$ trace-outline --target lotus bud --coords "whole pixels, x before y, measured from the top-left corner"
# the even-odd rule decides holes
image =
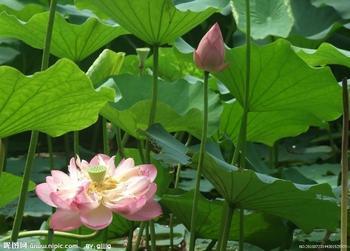
[[[224,62],[225,58],[225,47],[221,31],[219,26],[216,22],[216,24],[212,26],[210,30],[206,33],[199,43],[198,48],[194,52],[194,60],[198,68],[199,68],[205,71],[212,72],[218,72],[223,70],[228,65]]]

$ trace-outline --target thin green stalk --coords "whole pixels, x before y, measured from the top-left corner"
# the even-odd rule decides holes
[[[239,213],[240,213],[239,224],[240,228],[239,229],[239,250],[243,250],[244,248],[244,209],[242,208],[240,208]]]
[[[203,104],[204,108],[203,115],[203,121],[201,141],[200,148],[199,157],[196,175],[195,188],[192,209],[191,218],[190,241],[190,245],[189,249],[190,251],[194,251],[195,246],[195,242],[196,236],[195,237],[196,225],[196,216],[198,205],[198,200],[200,193],[200,183],[201,175],[203,164],[205,153],[205,149],[207,137],[208,117],[208,86],[209,72],[204,71],[204,87]]]
[[[109,144],[108,132],[107,127],[107,120],[104,118],[102,118],[102,124],[103,142],[103,150],[104,154],[109,155],[110,151]],[[103,234],[103,243],[106,244],[108,240],[108,226],[104,229]]]
[[[146,224],[145,222],[141,222],[139,228],[139,230],[135,244],[132,250],[135,251],[137,251],[140,245],[142,237]]]
[[[77,239],[77,243],[78,247],[82,247],[82,240],[81,239]],[[78,230],[78,235],[82,235],[82,228],[81,226]]]
[[[5,139],[0,139],[0,178],[1,176],[1,175],[5,168],[6,158],[6,139],[4,138]]]
[[[149,116],[148,127],[149,128],[154,124],[156,117],[158,98],[158,78],[159,56],[159,46],[154,44],[153,49],[153,75],[152,94],[152,98]],[[145,159],[147,163],[151,163],[151,146],[149,140],[147,140],[146,143]],[[151,237],[153,239],[152,243],[151,248],[152,251],[156,251],[156,243],[155,236]],[[152,235],[156,233],[152,233],[152,228],[154,231],[154,225],[152,221],[149,221],[149,225],[151,229],[151,235]]]
[[[349,126],[349,106],[348,93],[347,80],[346,78],[342,80],[343,100],[343,122],[342,137],[341,160],[342,175],[341,176],[341,250],[347,250],[347,220],[348,198],[348,156],[349,132],[348,134]]]
[[[242,117],[239,134],[237,144],[234,153],[233,158],[231,162],[232,165],[238,165],[240,157],[240,156],[244,156],[245,144],[246,139],[246,135],[248,116],[248,112],[246,111],[244,111]]]
[[[132,228],[129,232],[128,236],[127,243],[126,251],[132,251],[133,237],[133,230]]]
[[[178,164],[176,169],[176,173],[174,186],[175,190],[178,186],[179,180],[180,180],[181,168],[181,164]]]
[[[70,145],[69,134],[67,133],[63,135],[64,139],[63,137],[64,143],[64,148],[65,150],[66,162],[70,163],[69,162],[71,152],[70,154],[71,151],[70,150]]]
[[[20,195],[14,221],[11,235],[11,239],[12,243],[17,241],[19,232],[21,227],[24,210],[26,198],[27,197],[28,189],[30,178],[31,171],[37,145],[39,133],[38,131],[32,131],[31,136],[27,157],[24,169],[23,179],[21,187]]]
[[[170,251],[173,251],[174,249],[174,234],[173,219],[173,214],[170,214],[169,217],[169,230],[170,246]]]
[[[327,130],[327,134],[329,141],[330,146],[331,144],[332,151],[332,155],[335,156],[340,152],[339,149],[336,144],[334,140],[334,136],[331,130],[331,124],[329,121]]]
[[[43,52],[41,68],[42,71],[47,69],[49,65],[50,51],[52,36],[53,29],[54,23],[54,19],[56,10],[57,0],[51,0],[50,5],[49,18],[46,33],[45,42]]]
[[[50,169],[52,170],[54,167],[54,160],[53,149],[53,145],[51,136],[47,135],[47,137],[48,151],[49,155]]]
[[[91,138],[90,150],[93,152],[97,152],[97,140],[99,132],[100,124],[101,119],[99,118],[95,124],[93,126],[93,130]]]
[[[35,152],[37,147],[39,132],[37,131],[31,131],[31,137],[27,157],[24,169],[23,179],[18,204],[14,221],[11,236],[11,241],[16,242],[18,238],[19,232],[21,227],[24,210],[27,195],[31,172],[33,161],[35,156]],[[56,0],[52,0],[50,6],[50,12],[49,17],[46,34],[42,60],[41,70],[46,70],[48,67],[50,52],[50,48],[54,21],[56,6]]]
[[[146,162],[143,146],[143,142],[141,139],[137,144],[139,153],[142,163],[145,163]]]
[[[251,32],[250,9],[250,0],[245,0],[246,8],[246,70],[245,74],[244,97],[244,105],[243,103],[244,109],[240,129],[239,136],[236,148],[233,157],[232,164],[236,165],[239,159],[240,153],[244,157],[245,144],[246,140],[246,135],[248,120],[249,104],[250,82],[251,55]]]
[[[108,232],[108,227],[106,227],[103,231],[102,242],[103,244],[107,244],[108,240],[108,236],[109,230]],[[108,249],[105,248],[102,250],[106,251]]]
[[[95,238],[101,233],[100,231],[96,231],[90,234],[84,235],[75,234],[67,232],[55,231],[55,236],[73,240],[90,240]],[[33,231],[27,231],[21,232],[18,234],[18,238],[24,238],[38,236],[42,236],[47,237],[49,233],[49,230],[35,230]],[[0,238],[0,242],[5,242],[9,240],[11,240],[11,236],[7,236],[1,239]]]
[[[80,154],[79,145],[79,131],[74,131],[73,134],[73,148],[74,154],[78,155]]]
[[[209,244],[205,250],[206,251],[211,251],[214,247],[217,242],[217,240],[212,240]]]
[[[174,243],[173,238],[174,240],[173,222],[173,214],[170,214],[169,220],[170,238],[170,250],[173,250],[174,248]],[[176,170],[175,180],[174,187],[175,189],[179,187],[178,186],[180,180],[181,168],[181,164],[178,164]],[[190,143],[192,139],[192,135],[190,134],[189,133],[187,140],[185,144],[185,146],[188,146]]]
[[[53,229],[49,229],[48,231],[47,240],[47,244],[49,245],[53,243],[54,234],[54,230]],[[52,248],[47,248],[47,250],[52,250]]]
[[[103,142],[103,150],[104,154],[109,155],[110,151],[109,144],[108,132],[107,125],[107,120],[104,118],[102,118],[102,126]]]
[[[147,222],[146,227],[146,231],[145,236],[146,234],[145,242],[146,250],[149,250],[150,249],[149,244],[149,235],[150,237],[149,232],[149,222]]]
[[[245,158],[245,146],[247,134],[248,117],[249,107],[250,82],[251,54],[251,25],[250,14],[251,16],[250,9],[250,0],[245,0],[246,10],[246,69],[244,91],[245,96],[244,103],[244,109],[241,127],[240,130],[239,140],[240,148],[237,152],[241,149],[241,159],[244,160]],[[239,251],[243,251],[244,243],[244,208],[240,208],[240,221],[239,244]]]
[[[227,212],[229,209],[229,203],[225,202],[227,201],[225,199],[224,204],[222,210],[222,214],[221,219],[219,236],[218,241],[218,243],[216,247],[216,251],[220,251],[221,249],[223,239],[224,235],[225,223],[227,219]]]
[[[151,249],[152,251],[156,251],[156,239],[155,226],[153,220],[151,220],[149,221],[149,225],[151,240]]]
[[[124,146],[122,142],[121,135],[121,130],[118,126],[116,129],[116,138],[118,150],[119,155],[120,153],[121,158],[125,158]]]
[[[153,48],[153,77],[152,94],[152,98],[150,111],[149,115],[148,128],[152,126],[152,124],[154,124],[156,117],[158,98],[158,77],[159,57],[159,48],[156,44]],[[150,160],[150,153],[151,153],[149,140],[147,140],[146,145],[146,160],[149,164]]]
[[[250,75],[251,46],[250,33],[250,0],[246,0],[246,22],[247,26],[246,35],[246,67],[244,91],[244,96],[243,113],[238,138],[237,144],[235,149],[231,163],[236,166],[241,158],[241,163],[242,165],[243,163],[245,156],[245,151],[247,135],[248,116],[249,108],[249,97]],[[244,222],[244,210],[242,207],[240,210],[240,221],[239,244],[239,250],[242,251],[244,242],[244,228],[243,230]],[[225,202],[225,207],[223,211],[224,215],[222,218],[226,220],[222,222],[222,231],[226,230],[225,229],[225,221],[232,221],[232,215],[230,215],[231,207]],[[225,233],[221,232],[219,239],[219,247],[227,247],[227,240],[224,239]],[[241,164],[238,168],[242,168]],[[219,250],[225,250],[224,248]]]
[[[229,239],[230,230],[231,226],[234,209],[232,206],[228,205],[227,208],[227,210],[225,216],[226,220],[224,222],[222,233],[222,239],[219,244],[219,250],[224,251],[228,250],[227,249],[227,243]]]
[[[173,223],[173,214],[170,214],[169,218],[169,222],[170,236],[170,250],[174,250],[174,240],[173,242],[174,237],[174,233],[173,228],[174,228]],[[180,178],[181,170],[181,166],[182,165],[178,164],[176,169],[176,173],[174,186],[175,190],[178,186],[178,185]],[[190,136],[189,137],[190,139]]]
[[[122,139],[122,145],[124,148],[129,138],[129,134],[126,132],[125,131]]]

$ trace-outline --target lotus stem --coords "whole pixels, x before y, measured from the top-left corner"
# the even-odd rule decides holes
[[[66,232],[56,231],[55,232],[55,236],[56,236],[69,239],[78,240],[89,240],[93,239],[99,235],[100,233],[100,231],[96,231],[90,234],[84,235],[75,234]],[[48,236],[49,232],[49,230],[35,230],[33,231],[26,231],[18,233],[18,238],[24,238],[38,236]],[[2,239],[0,239],[0,242],[5,242],[11,239],[11,236],[7,236]]]
[[[7,144],[6,139],[0,139],[0,178],[1,176],[1,175],[5,168],[6,158],[6,146]]]
[[[151,249],[152,251],[156,251],[156,237],[155,226],[153,220],[150,220],[149,225],[151,240]]]
[[[109,155],[110,153],[109,142],[107,126],[107,120],[104,118],[102,118],[102,124],[103,142],[103,150],[104,154]],[[106,227],[103,232],[103,243],[106,244],[108,240],[108,227]]]
[[[121,130],[118,126],[116,129],[116,138],[118,150],[118,152],[121,158],[125,158],[124,147],[121,137]]]
[[[150,111],[149,115],[148,128],[152,126],[152,124],[154,124],[156,117],[158,98],[158,86],[159,58],[159,48],[156,44],[153,48],[153,75],[152,94],[152,98]],[[151,152],[150,148],[151,146],[149,140],[147,140],[146,145],[146,160],[149,164],[150,160],[150,154]]]
[[[11,237],[12,243],[17,241],[22,222],[25,204],[28,190],[31,172],[33,161],[35,156],[35,152],[37,147],[39,132],[37,131],[31,131],[31,137],[27,157],[24,169],[23,179],[17,208],[12,230]],[[55,15],[57,0],[52,0],[50,6],[50,10],[45,41],[42,60],[41,70],[46,70],[48,67],[50,52],[51,41]]]
[[[201,141],[200,148],[199,157],[196,175],[195,186],[194,196],[193,201],[191,217],[190,242],[190,246],[189,250],[194,251],[195,247],[196,231],[196,214],[198,207],[198,202],[200,191],[200,182],[202,169],[204,160],[206,141],[207,137],[208,117],[208,86],[209,72],[204,71],[204,85],[203,90],[204,88],[203,103],[204,108],[203,115],[203,121]]]
[[[104,118],[102,118],[102,126],[103,142],[103,150],[104,154],[109,155],[110,151],[109,144],[108,133],[107,124],[107,120]]]
[[[14,221],[11,235],[11,239],[12,243],[17,241],[19,232],[21,227],[24,210],[26,200],[27,196],[30,179],[31,171],[37,145],[39,133],[38,131],[32,131],[28,153],[24,169],[23,179],[22,183],[21,188],[18,204]]]
[[[135,244],[132,250],[135,251],[137,251],[140,245],[142,237],[146,224],[145,222],[141,222],[139,228],[139,230]]]
[[[342,134],[341,167],[342,171],[341,180],[341,250],[343,251],[347,250],[347,221],[348,199],[348,144],[349,144],[348,140],[349,136],[348,132],[349,128],[349,107],[347,79],[345,77],[342,82],[343,106],[343,123]]]
[[[247,136],[248,117],[249,109],[250,78],[251,58],[251,33],[250,10],[250,0],[245,0],[246,6],[246,67],[245,78],[244,93],[243,108],[243,112],[239,134],[237,144],[234,153],[232,161],[232,165],[237,165],[240,158],[241,160],[239,167],[241,169],[244,164],[245,158],[245,152]],[[242,251],[244,243],[244,209],[240,207],[240,217],[239,246],[239,250]],[[222,232],[219,242],[220,250],[226,250],[228,238],[227,240],[224,239],[226,234]],[[226,221],[228,221],[228,217],[232,217],[231,211],[233,210],[229,204],[225,202]],[[222,229],[225,230],[225,224]],[[230,229],[226,230],[229,232]]]

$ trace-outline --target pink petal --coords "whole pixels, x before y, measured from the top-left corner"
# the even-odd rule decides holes
[[[46,183],[42,183],[42,184],[37,185],[35,191],[38,197],[45,203],[51,206],[52,207],[56,207],[55,203],[51,200],[50,195],[53,192],[50,186]]]
[[[67,231],[76,229],[80,227],[81,225],[79,214],[77,211],[66,210],[58,209],[52,216],[50,222],[50,227],[54,230]]]
[[[122,214],[123,216],[129,220],[136,221],[145,221],[153,219],[161,215],[162,214],[162,210],[159,204],[153,200],[150,200],[139,210],[135,213],[133,214]]]
[[[225,52],[225,46],[220,29],[219,25],[217,23],[211,27],[211,28],[204,36],[201,40],[199,44],[197,49],[194,54],[194,60],[198,68],[210,72],[216,72],[221,70],[224,68]]]
[[[82,212],[80,216],[81,222],[86,226],[92,229],[99,230],[105,228],[109,225],[111,224],[113,217],[111,210],[101,205],[101,206],[93,210],[85,212]]]
[[[157,169],[154,165],[150,164],[144,164],[146,165],[142,165],[136,166],[140,169],[139,174],[143,176],[147,176],[150,180],[152,182],[154,181],[157,175]]]
[[[79,156],[77,154],[76,158],[75,163],[76,161],[76,166],[82,171],[83,171],[89,167],[89,163],[87,161],[83,160],[81,161]]]
[[[115,212],[125,214],[133,214],[142,208],[147,202],[147,200],[145,196],[141,196],[140,198],[133,198],[135,197],[129,198],[125,198],[114,203],[109,203],[107,206]]]
[[[113,176],[114,174],[115,169],[116,171],[115,162],[115,156],[112,156],[107,163],[107,173],[109,176]]]
[[[119,171],[116,175],[116,172],[114,172],[114,177],[117,181],[119,183],[125,182],[134,177],[140,176],[139,175],[139,169],[137,168],[128,168],[130,169],[125,169],[121,171]]]
[[[71,210],[72,208],[72,202],[74,202],[70,199],[63,199],[60,194],[56,192],[52,192],[50,195],[50,198],[52,201],[56,206],[58,208],[66,210]]]
[[[151,184],[148,178],[147,178],[143,176],[135,176],[131,178],[124,183],[122,184],[125,185],[125,192],[132,195],[136,196],[144,194],[148,189],[150,184]]]
[[[46,182],[49,186],[51,189],[51,190],[55,191],[57,189],[57,185],[54,181],[52,176],[47,176],[46,178]]]
[[[70,184],[71,182],[71,181],[68,175],[61,171],[57,170],[53,170],[52,169],[51,174],[53,178],[53,182],[57,184],[62,184],[66,183]]]
[[[100,203],[97,196],[94,196],[94,194],[89,194],[88,195],[87,190],[89,186],[89,183],[86,183],[82,188],[80,192],[78,192],[74,200],[74,202],[79,210],[85,211],[90,210],[96,209],[100,204]]]
[[[77,179],[79,175],[79,173],[78,175],[79,171],[77,167],[75,158],[74,157],[70,159],[70,164],[69,162],[68,168],[70,176],[77,180]]]
[[[77,194],[81,192],[84,188],[84,186],[82,186],[80,187],[75,188],[69,187],[64,187],[59,189],[61,190],[57,191],[53,191],[50,195],[50,197],[54,204],[59,208],[65,209],[67,210],[72,209],[76,209],[77,207],[74,201],[75,198]]]
[[[92,166],[100,165],[107,166],[108,161],[109,163],[110,157],[104,154],[98,154],[94,156],[91,160],[89,164]]]
[[[157,185],[155,183],[151,183],[148,189],[148,190],[144,196],[145,196],[147,200],[150,200],[152,197],[152,200],[157,190]]]
[[[133,159],[131,158],[127,158],[129,159],[123,160],[121,161],[117,167],[114,173],[115,176],[119,176],[120,175],[127,170],[135,167],[135,164]]]
[[[200,56],[198,52],[196,51],[198,50],[195,50],[193,55],[193,59],[198,68],[203,69],[203,64]]]

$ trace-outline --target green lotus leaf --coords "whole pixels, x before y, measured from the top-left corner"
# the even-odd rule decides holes
[[[0,64],[4,64],[10,62],[16,58],[20,53],[19,51],[13,48],[9,47],[1,46],[0,49]]]
[[[313,5],[318,7],[323,6],[328,6],[332,7],[341,15],[343,19],[350,19],[350,8],[349,1],[347,0],[336,0],[338,1],[330,0],[311,0]]]
[[[255,39],[263,39],[268,36],[287,37],[292,28],[294,21],[289,1],[281,0],[251,0],[251,36]],[[239,28],[242,32],[246,32],[246,9],[245,0],[236,0],[232,2],[234,17]]]
[[[0,101],[0,138],[5,137],[25,131],[32,130],[37,130],[48,134],[52,136],[58,136],[70,131],[79,130],[88,127],[97,120],[99,111],[106,103],[114,99],[114,93],[112,89],[103,88],[99,91],[94,90],[90,81],[85,74],[71,61],[67,59],[62,59],[45,71],[36,73],[31,76],[26,76],[22,74],[17,70],[13,68],[5,66],[0,67],[0,76],[1,74],[0,87],[1,92]]]
[[[65,57],[77,62],[82,60],[118,36],[128,33],[123,28],[117,25],[107,25],[102,23],[97,19],[92,17],[88,19],[82,24],[74,24],[68,23],[60,14],[56,14],[50,52],[61,59]],[[37,14],[32,17],[26,22],[20,20],[13,16],[4,12],[0,14],[0,37],[14,38],[18,39],[35,48],[42,49],[44,44],[44,40],[46,35],[46,28],[48,21],[49,13],[47,12]]]
[[[46,7],[40,4],[34,3],[24,3],[20,1],[16,0],[0,0],[0,12],[6,11],[9,14],[14,15],[18,18],[22,20],[26,21],[32,17],[35,14],[46,11],[47,9]]]
[[[99,86],[101,84],[107,79],[111,76],[116,75],[119,73],[124,61],[124,58],[125,54],[123,53],[117,53],[112,51],[108,49],[105,49],[94,62],[90,67],[86,73],[89,77],[95,88]]]
[[[284,137],[295,136],[307,130],[311,125],[320,126],[326,121],[334,120],[341,115],[341,89],[328,67],[311,68],[294,52],[289,43],[283,40],[279,40],[273,43],[263,46],[252,45],[250,93],[248,108],[248,127],[247,136],[249,141],[265,143],[271,145],[277,140]],[[243,89],[245,82],[245,46],[228,50],[226,56],[229,67],[222,72],[214,75],[225,84],[236,100],[230,103],[225,104],[224,111],[221,117],[220,131],[228,135],[236,142],[243,108]]]
[[[0,178],[0,195],[1,193],[0,202],[0,207],[2,207],[6,205],[15,199],[20,195],[20,191],[22,182],[22,177],[16,176],[12,174],[4,172],[2,172]],[[28,191],[32,191],[35,187],[35,183],[31,181],[30,181],[28,189]]]
[[[317,7],[311,4],[311,0],[291,0],[290,3],[292,11],[294,18],[294,25],[288,39],[290,41],[295,45],[303,47],[307,47],[312,48],[317,47],[321,43],[327,39],[330,35],[342,27],[342,20],[338,13],[331,7],[327,6],[323,6]]]
[[[275,248],[288,242],[289,236],[288,230],[284,222],[278,217],[261,213],[251,212],[244,216],[244,241],[268,250]],[[209,239],[218,239],[220,231],[220,227],[223,205],[223,201],[210,201],[200,195],[198,202],[197,222],[202,224],[197,224],[196,235],[198,238]],[[167,194],[163,195],[160,203],[167,208],[176,216],[177,220],[184,224],[190,230],[191,218],[191,213],[193,201],[193,191],[174,195]],[[239,211],[234,211],[233,219],[231,224],[230,237],[231,240],[239,240]]]
[[[249,209],[285,218],[291,221],[304,231],[309,232],[316,228],[323,228],[333,230],[337,228],[339,219],[339,210],[335,196],[329,184],[305,185],[295,184],[289,181],[279,179],[246,169],[241,170],[236,167],[216,158],[208,154],[205,156],[203,172],[204,176],[210,180],[222,196],[231,204],[239,208]],[[198,153],[194,158],[194,167],[198,159]]]
[[[83,9],[91,9],[101,18],[114,20],[127,30],[139,38],[150,44],[154,44],[159,45],[173,42],[177,38],[183,35],[202,22],[219,9],[211,7],[198,11],[198,6],[193,10],[187,5],[183,5],[178,8],[174,4],[172,0],[117,0],[101,0],[97,1],[91,0],[76,0],[76,5]]]
[[[313,66],[318,66],[331,65],[333,64],[338,65],[342,65],[347,67],[350,68],[350,51],[340,49],[328,43],[322,43],[317,50],[300,48],[295,47],[294,49],[298,52],[297,53],[304,61]]]
[[[143,76],[119,75],[106,82],[104,86],[111,86],[115,89],[119,96],[116,102],[109,102],[101,111],[101,115],[133,136],[139,138],[144,138],[144,134],[138,130],[146,131],[148,125],[152,88],[152,77],[148,76]],[[159,99],[155,123],[159,123],[169,132],[182,131],[186,131],[199,138],[201,134],[203,110],[203,86],[201,83],[191,84],[184,80],[180,80],[170,83],[159,79],[159,84],[158,95]],[[212,135],[217,131],[218,123],[222,110],[218,95],[210,91],[209,94],[209,111],[208,136]]]
[[[154,157],[158,160],[162,161],[167,164],[171,166],[178,164],[185,165],[189,163],[190,159],[187,155],[189,149],[179,141],[172,135],[165,131],[161,125],[157,124],[154,124],[145,132],[150,139],[152,143],[160,151]]]

